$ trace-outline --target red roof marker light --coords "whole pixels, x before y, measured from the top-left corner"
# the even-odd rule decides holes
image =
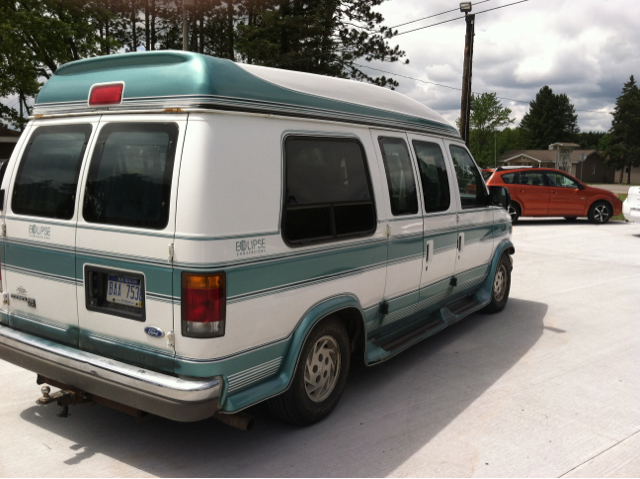
[[[119,104],[121,103],[124,89],[124,83],[116,83],[118,84],[95,85],[91,89],[89,97],[89,106],[101,106]]]

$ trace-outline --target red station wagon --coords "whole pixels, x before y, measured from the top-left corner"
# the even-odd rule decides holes
[[[605,223],[613,216],[621,214],[622,210],[622,204],[617,195],[606,190],[588,186],[563,171],[549,168],[533,168],[529,167],[516,169],[497,168],[486,181],[489,186],[503,186],[508,188],[511,196],[511,206],[509,211],[514,223],[521,216],[546,217],[561,216],[569,220],[574,220],[578,217],[587,217],[592,223]]]

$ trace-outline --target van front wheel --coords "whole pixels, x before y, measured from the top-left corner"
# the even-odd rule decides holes
[[[295,425],[304,426],[312,424],[324,418],[330,414],[337,404],[345,387],[350,363],[349,337],[343,324],[336,318],[328,318],[313,329],[304,346],[300,357],[289,390],[269,401],[269,408],[274,415],[284,421]]]
[[[494,277],[492,287],[491,302],[482,310],[487,313],[496,313],[502,311],[506,305],[509,296],[511,280],[511,268],[512,270],[511,260],[505,252],[501,257],[498,263]]]

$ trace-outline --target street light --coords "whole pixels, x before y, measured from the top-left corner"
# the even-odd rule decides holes
[[[472,2],[461,2],[460,5],[460,11],[466,14],[470,13],[472,9]]]

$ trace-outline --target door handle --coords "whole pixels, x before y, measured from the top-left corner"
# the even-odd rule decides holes
[[[458,249],[459,253],[462,253],[464,249],[464,233],[460,233],[458,239]]]
[[[425,250],[425,263],[428,264],[432,261],[432,258],[434,254],[434,241],[429,239],[426,243]]]

